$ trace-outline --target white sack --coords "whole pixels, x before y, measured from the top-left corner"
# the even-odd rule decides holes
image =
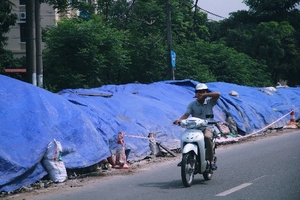
[[[45,166],[49,175],[50,179],[54,182],[64,182],[67,178],[67,174],[65,166],[63,161],[62,160],[62,147],[60,142],[55,140],[51,142],[48,145],[47,150],[43,158],[43,163]]]

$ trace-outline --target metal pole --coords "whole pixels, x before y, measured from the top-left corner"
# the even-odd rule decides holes
[[[167,44],[168,48],[167,57],[168,66],[168,70],[170,70],[170,76],[171,80],[173,80],[175,79],[174,72],[174,68],[172,67],[171,60],[172,41],[172,37],[171,24],[171,11],[170,4],[169,0],[167,0]]]
[[[26,62],[28,71],[28,75],[29,83],[30,81],[33,85],[37,85],[36,78],[36,68],[35,49],[35,30],[34,32],[35,26],[34,27],[35,21],[35,2],[30,0],[26,2],[26,30],[27,34],[26,43]]]
[[[41,29],[41,25],[40,8],[40,4],[39,0],[35,0],[35,13],[36,37],[36,59],[37,77],[37,82],[38,86],[42,88],[43,86],[43,72],[42,53],[42,44]]]

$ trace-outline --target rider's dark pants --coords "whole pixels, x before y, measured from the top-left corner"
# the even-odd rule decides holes
[[[213,151],[213,141],[212,143],[213,134],[212,130],[210,128],[206,128],[204,131],[204,133],[205,139],[204,137],[206,148],[206,157],[209,161],[213,161],[214,154]]]

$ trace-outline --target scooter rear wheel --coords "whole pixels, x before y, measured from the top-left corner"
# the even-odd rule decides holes
[[[195,153],[191,151],[191,152],[184,154],[183,155],[181,165],[181,176],[183,184],[186,187],[190,187],[192,184],[194,178],[195,166],[196,161],[196,157]]]
[[[206,180],[211,180],[211,179],[213,175],[214,174],[210,171],[211,172],[204,172],[203,174],[203,178]]]
[[[211,168],[209,166],[209,169],[205,172],[203,174],[204,179],[207,180],[211,180],[212,176],[213,176],[213,172]],[[214,157],[214,161],[216,164],[217,160],[217,157]]]

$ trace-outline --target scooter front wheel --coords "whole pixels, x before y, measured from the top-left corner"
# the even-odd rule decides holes
[[[191,151],[191,152],[185,154],[184,153],[182,157],[181,168],[181,176],[183,184],[186,187],[190,187],[192,184],[194,178],[195,166],[196,161],[196,157],[195,153]]]

